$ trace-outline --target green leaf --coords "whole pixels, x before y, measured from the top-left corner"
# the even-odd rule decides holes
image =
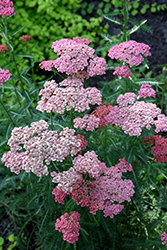
[[[137,9],[139,7],[139,3],[138,2],[134,2],[133,4],[133,8]]]
[[[97,14],[101,16],[103,13],[102,9],[98,9],[97,12]]]
[[[152,7],[151,10],[152,13],[155,13],[156,12],[156,8],[154,7]]]
[[[17,57],[23,57],[30,58],[34,58],[34,56],[30,55],[18,54]]]
[[[127,32],[128,36],[129,35],[137,31],[141,26],[147,22],[147,20],[144,20],[144,21],[139,24],[140,25],[135,25],[132,29]]]
[[[122,25],[122,23],[120,19],[114,17],[110,17],[106,15],[103,15],[104,18],[116,24],[121,25]]]
[[[138,14],[138,10],[132,10],[131,15],[134,16]]]
[[[10,234],[12,235],[9,235],[8,239],[10,242],[14,242],[15,241],[14,234]]]
[[[4,240],[1,236],[0,238],[0,245],[1,247],[4,243]]]
[[[12,34],[12,36],[14,36],[18,33],[23,29],[24,29],[25,26],[22,26],[21,28]]]

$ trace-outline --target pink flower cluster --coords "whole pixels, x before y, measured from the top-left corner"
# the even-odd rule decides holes
[[[73,161],[73,167],[76,171],[76,172],[85,174],[88,173],[90,177],[95,179],[99,177],[105,171],[106,167],[105,163],[100,162],[97,157],[97,156],[94,151],[89,152],[89,151],[85,153],[84,156],[78,155],[80,156],[75,157],[75,159]]]
[[[81,141],[81,145],[80,143],[81,150],[77,152],[79,153],[77,154],[81,154],[82,150],[82,149],[86,149],[88,142],[88,141],[83,138],[86,138],[82,135],[78,134],[76,135],[76,139],[78,139]]]
[[[144,57],[142,56],[148,57],[146,56],[151,56],[151,53],[149,52],[150,48],[149,46],[143,43],[139,43],[133,40],[131,40],[122,43],[116,46],[113,46],[108,52],[108,56],[112,59],[119,59],[119,60],[127,63],[131,67],[135,66],[134,65],[138,66],[144,59]]]
[[[69,170],[61,172],[62,173],[56,173],[55,171],[51,173],[52,178],[53,176],[52,182],[57,183],[58,183],[57,188],[57,189],[61,190],[66,193],[71,192],[72,192],[72,188],[73,184],[75,184],[76,181],[81,178],[81,175],[77,173],[73,167],[72,166]]]
[[[162,235],[161,233],[161,237],[162,245],[163,245],[167,246],[167,233],[165,231]]]
[[[74,127],[77,128],[79,127],[80,130],[86,129],[84,130],[88,131],[93,131],[94,129],[99,127],[99,121],[101,120],[94,115],[85,114],[83,118],[78,117],[73,120],[74,124]]]
[[[54,60],[46,61],[44,61],[40,63],[41,69],[45,68],[43,69],[50,71],[54,68],[58,70],[58,71],[62,73],[66,73],[68,75],[76,74],[77,72],[81,72],[87,70],[86,75],[82,73],[82,78],[85,76],[87,79],[88,75],[92,76],[96,74],[99,75],[105,74],[105,69],[107,66],[105,59],[97,57],[95,59],[94,56],[95,50],[87,45],[91,42],[90,41],[84,38],[75,37],[73,40],[66,39],[62,39],[58,41],[53,42],[53,44],[51,48],[53,48],[55,53],[60,56],[60,57]]]
[[[9,47],[6,45],[0,45],[0,53],[4,54],[6,52],[4,51],[9,51]]]
[[[149,96],[155,97],[156,96],[154,88],[153,90],[149,84],[143,84],[138,92],[138,93],[140,97],[141,98],[145,98]]]
[[[6,18],[4,17],[9,16],[13,14],[13,15],[17,14],[14,12],[13,2],[9,0],[0,0],[0,16],[1,14],[2,18]]]
[[[156,133],[163,132],[167,132],[167,118],[164,114],[160,114],[157,116],[157,120],[154,121],[154,123],[156,127],[155,131]]]
[[[70,188],[73,187],[71,192],[68,188],[66,194],[63,189],[59,190],[57,186],[52,192],[55,196],[55,201],[64,204],[64,199],[66,195],[70,195],[75,202],[82,207],[87,206],[92,214],[96,214],[97,210],[103,210],[105,217],[110,216],[110,218],[119,213],[123,208],[122,202],[126,201],[130,202],[131,198],[134,193],[134,186],[131,180],[122,179],[122,172],[132,171],[132,165],[127,163],[124,159],[120,159],[117,165],[109,168],[102,162],[98,160],[97,156],[94,151],[85,153],[83,157],[80,155],[74,158],[73,163],[73,168],[76,171],[74,175],[70,180],[66,181],[66,183],[69,183]],[[88,173],[89,177],[93,179],[92,181],[84,180],[83,178],[83,174],[87,174]],[[81,178],[76,177],[76,172]]]
[[[112,106],[110,104],[106,103],[101,103],[101,105],[95,110],[90,114],[93,115],[97,117],[99,120],[100,118],[99,123],[99,129],[103,128],[101,127],[105,127],[107,126],[105,117],[109,114],[111,109],[112,109]]]
[[[122,127],[125,133],[129,134],[131,136],[138,136],[142,133],[142,128],[145,127],[149,130],[153,124],[156,127],[155,132],[157,133],[161,131],[162,132],[166,132],[167,130],[167,118],[166,116],[161,114],[161,109],[158,108],[155,104],[151,103],[146,103],[143,101],[137,101],[135,102],[136,95],[133,93],[125,93],[125,94],[118,97],[117,102],[119,105],[119,107],[115,106],[115,108],[112,108],[109,114],[105,117],[106,122],[107,126],[108,124],[115,125]]]
[[[135,93],[132,92],[128,92],[123,95],[121,95],[117,98],[117,102],[119,105],[119,107],[127,107],[129,103],[130,104],[134,104],[135,101],[137,97]]]
[[[24,44],[25,44],[33,39],[34,38],[30,35],[23,35],[20,39],[22,40]]]
[[[10,70],[5,70],[0,68],[0,85],[4,84],[3,83],[3,81],[5,81],[9,80],[9,79],[12,74],[8,71]]]
[[[78,112],[82,112],[89,109],[89,105],[101,104],[102,96],[99,90],[95,87],[91,88],[92,87],[86,88],[86,89],[82,87],[82,83],[81,80],[77,79],[71,81],[66,79],[61,84],[60,82],[60,86],[67,85],[69,85],[67,87],[63,88],[58,87],[58,85],[54,80],[45,82],[44,87],[45,88],[40,91],[39,95],[42,95],[42,99],[38,102],[38,106],[35,108],[43,112],[43,111],[50,112],[56,112],[60,114],[64,114],[65,110],[70,111],[68,110],[74,109]],[[79,81],[79,87],[78,85],[77,87],[78,83]]]
[[[113,72],[113,75],[117,74],[118,77],[124,77],[128,79],[130,79],[128,78],[132,75],[129,71],[129,67],[126,65],[121,66],[123,67],[118,67],[114,68],[117,70]]]
[[[152,152],[154,157],[156,161],[157,162],[158,162],[162,163],[167,162],[167,138],[162,138],[162,136],[158,135],[153,135],[149,137],[145,137],[143,140],[143,143],[146,145],[150,144],[154,144],[155,145],[151,147],[151,152]]]
[[[68,242],[72,244],[78,240],[80,225],[78,221],[80,220],[80,214],[78,212],[74,211],[73,210],[69,216],[68,213],[66,213],[60,217],[62,219],[57,219],[55,225],[55,229],[63,233],[63,240]]]
[[[32,123],[30,128],[27,126],[23,128],[19,127],[20,128],[15,127],[12,132],[12,135],[8,142],[11,151],[4,154],[1,161],[4,162],[6,167],[10,168],[11,172],[19,174],[22,169],[29,173],[31,171],[35,174],[40,177],[42,175],[48,175],[48,169],[47,165],[49,165],[51,161],[58,161],[62,162],[70,154],[73,156],[77,154],[81,149],[80,145],[82,140],[76,138],[74,135],[75,130],[65,127],[62,132],[48,130],[48,124],[44,120],[40,120],[42,121]]]

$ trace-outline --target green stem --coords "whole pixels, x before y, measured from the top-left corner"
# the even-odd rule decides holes
[[[13,126],[17,126],[16,125],[12,118],[10,114],[1,100],[0,99],[0,103],[3,108],[9,119],[13,125]]]
[[[74,115],[72,108],[70,111],[70,126],[72,129],[73,125]]]
[[[108,146],[107,139],[107,127],[108,126],[104,127],[104,157],[106,163],[107,155],[107,150]]]
[[[51,111],[50,115],[51,121],[51,130],[53,130],[53,116]]]
[[[33,83],[35,83],[35,79],[34,76],[35,78],[34,71],[34,60],[35,59],[31,58],[31,65],[32,75],[32,79]],[[30,47],[29,43],[27,43],[28,50],[30,55],[32,55],[32,51]]]
[[[127,24],[129,13],[128,15],[127,0],[123,0],[123,16],[124,20],[123,27],[123,39],[124,41],[128,41],[129,39],[128,35],[127,34]]]
[[[12,51],[12,58],[14,62],[18,76],[21,83],[22,90],[24,91],[24,83],[22,81],[20,72],[17,66],[17,62],[16,62],[14,53]]]

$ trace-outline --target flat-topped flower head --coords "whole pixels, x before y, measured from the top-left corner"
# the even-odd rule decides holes
[[[126,65],[121,66],[123,67],[116,67],[114,72],[113,73],[114,76],[115,74],[119,77],[123,77],[127,79],[130,79],[128,78],[132,75],[129,71],[129,67]]]
[[[79,128],[81,130],[92,131],[96,128],[100,127],[99,126],[100,119],[94,115],[86,114],[85,114],[83,118],[79,117],[75,118],[73,122],[74,122],[74,128]]]
[[[22,40],[24,44],[25,44],[33,39],[34,38],[30,35],[23,35],[20,39]]]
[[[74,136],[75,130],[65,127],[62,132],[56,131],[52,131],[48,130],[48,125],[45,121],[41,120],[41,121],[32,123],[30,128],[27,126],[23,128],[21,127],[13,129],[11,138],[9,139],[8,144],[10,147],[10,151],[4,154],[2,158],[2,162],[4,162],[6,167],[10,168],[13,173],[19,174],[20,170],[24,170],[27,172],[31,171],[38,176],[45,175],[49,174],[48,170],[48,166],[51,161],[57,161],[61,162],[65,160],[68,155],[76,155],[81,149],[80,145],[82,140],[76,138],[76,136]]]
[[[60,114],[64,114],[65,110],[69,112],[72,108],[73,109],[78,112],[82,112],[86,110],[90,109],[89,105],[101,104],[102,96],[100,92],[97,88],[93,87],[86,88],[86,89],[82,87],[82,83],[80,79],[73,80],[75,79],[72,78],[67,78],[67,79],[60,83],[61,89],[58,85],[54,80],[45,82],[44,87],[44,89],[40,90],[39,96],[40,95],[42,95],[42,99],[38,102],[38,106],[35,108],[43,112],[45,111],[49,113],[52,112],[56,112]],[[63,86],[67,86],[68,87],[63,87]]]
[[[0,16],[1,14],[2,18],[6,18],[4,17],[9,16],[13,14],[13,15],[17,15],[16,14],[14,11],[13,2],[9,0],[0,0]]]
[[[138,66],[144,59],[144,57],[151,56],[150,49],[151,48],[147,45],[143,43],[139,43],[133,40],[131,40],[122,43],[116,46],[113,46],[108,52],[108,56],[112,59],[118,59],[121,61],[125,62],[131,67],[135,66],[134,65]]]
[[[4,84],[3,83],[4,80],[5,82],[9,80],[12,74],[8,71],[10,70],[5,70],[0,68],[0,85]]]
[[[130,104],[133,104],[135,101],[137,97],[135,93],[131,92],[128,92],[123,95],[121,95],[117,98],[117,102],[119,105],[119,107],[127,107],[129,103]]]
[[[41,62],[40,64],[41,68],[50,71],[54,68],[58,71],[62,73],[66,73],[68,75],[72,75],[79,78],[83,80],[85,78],[89,78],[89,76],[106,74],[105,73],[105,69],[107,66],[106,62],[104,58],[94,57],[95,50],[87,45],[91,42],[89,40],[84,38],[74,37],[73,40],[67,39],[67,38],[59,40],[60,41],[55,41],[51,47],[54,51],[60,57],[54,60],[46,61]]]
[[[152,97],[150,96],[155,97],[156,96],[155,91],[152,87],[151,89],[151,85],[147,84],[143,84],[138,92],[138,93],[140,97],[141,98]]]
[[[74,211],[73,210],[69,216],[68,213],[66,213],[59,218],[61,219],[57,219],[55,225],[55,229],[63,233],[63,240],[68,242],[72,244],[78,240],[79,234],[80,225],[78,221],[80,220],[80,214],[78,212]]]

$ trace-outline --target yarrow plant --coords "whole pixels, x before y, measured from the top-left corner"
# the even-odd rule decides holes
[[[158,224],[164,214],[165,206],[162,211],[159,204],[163,201],[165,188],[158,181],[154,183],[159,172],[158,164],[167,162],[167,141],[160,135],[151,135],[151,133],[167,132],[167,118],[161,109],[155,103],[151,103],[152,97],[156,96],[155,91],[145,80],[137,82],[134,69],[144,61],[146,57],[151,55],[149,46],[129,39],[128,35],[135,29],[126,32],[128,20],[133,21],[129,19],[128,12],[129,0],[120,0],[121,12],[124,16],[123,34],[122,43],[110,48],[108,54],[109,58],[118,60],[114,75],[120,77],[103,86],[100,92],[97,80],[95,87],[89,87],[89,77],[104,75],[108,64],[105,59],[97,56],[95,49],[89,46],[91,42],[85,38],[75,37],[71,39],[66,38],[54,41],[51,47],[56,55],[53,60],[43,61],[39,64],[41,69],[59,74],[67,75],[65,80],[59,81],[55,74],[54,79],[46,80],[39,93],[40,101],[36,94],[41,82],[31,81],[30,76],[33,71],[34,62],[20,73],[17,66],[13,44],[9,44],[14,35],[7,34],[8,30],[5,26],[1,33],[6,41],[6,45],[0,45],[0,53],[10,52],[0,56],[10,55],[15,63],[17,74],[12,76],[12,84],[17,83],[13,87],[12,100],[16,105],[17,109],[13,111],[14,104],[5,106],[2,102],[10,87],[5,92],[5,83],[2,87],[0,104],[4,109],[7,119],[2,118],[0,122],[7,123],[6,141],[11,129],[11,136],[8,142],[9,150],[4,152],[1,161],[12,172],[19,176],[15,177],[17,185],[13,185],[12,178],[5,177],[5,186],[10,180],[13,186],[5,194],[5,199],[9,198],[15,202],[13,208],[17,207],[17,212],[13,212],[12,216],[19,214],[19,218],[25,218],[24,226],[36,223],[34,228],[39,239],[35,247],[42,249],[60,248],[65,249],[110,249],[112,241],[113,249],[135,249],[133,241],[138,244],[139,248],[153,248],[157,243],[161,246],[160,235],[162,242],[166,246],[166,233],[161,234],[162,225]],[[3,18],[14,13],[13,3],[9,1],[0,1],[0,13]],[[11,74],[8,70],[0,69],[0,84],[10,79]],[[17,203],[13,194],[16,190],[21,198],[25,196],[28,201],[25,209],[23,199]],[[24,35],[19,38],[25,44],[32,39],[32,35]],[[154,242],[148,238],[154,239],[159,232],[159,243]],[[150,149],[155,159],[149,156],[146,147]],[[152,225],[158,225],[152,237]],[[145,25],[135,23],[134,29]],[[149,179],[153,188],[149,192],[149,183]],[[132,243],[129,242],[129,236],[133,236]],[[8,209],[9,202],[5,203],[5,208]],[[157,193],[161,200],[155,198]],[[122,83],[126,81],[126,89]],[[28,58],[32,59],[28,52]],[[147,216],[151,223],[147,222]],[[4,128],[2,123],[2,134]],[[70,247],[69,243],[75,245]],[[27,46],[22,46],[25,50]],[[18,58],[24,56],[20,54]],[[102,95],[107,90],[107,94]],[[140,86],[141,82],[145,83]],[[34,230],[32,234],[34,238]],[[7,18],[2,23],[6,22]]]

